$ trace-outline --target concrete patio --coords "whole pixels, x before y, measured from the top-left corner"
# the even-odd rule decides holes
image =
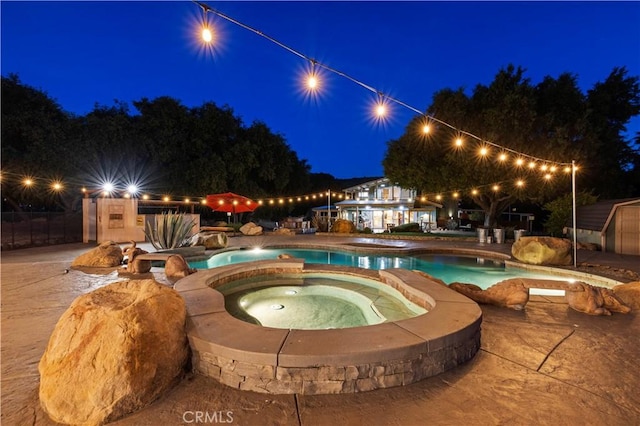
[[[351,424],[400,425],[427,424],[452,425],[471,423],[480,425],[507,424],[591,424],[623,425],[640,424],[640,319],[637,311],[605,317],[594,317],[573,311],[561,299],[534,296],[523,312],[483,305],[481,349],[472,360],[458,368],[407,386],[353,394],[329,395],[269,395],[234,390],[204,376],[190,375],[171,391],[146,409],[113,423],[120,425],[174,425],[194,423],[229,423],[245,425],[298,425]],[[64,245],[3,252],[1,265],[2,373],[2,405],[1,424],[6,425],[45,425],[54,424],[40,408],[38,398],[38,364],[57,320],[77,296],[119,279],[114,269],[89,273],[68,269],[72,260],[94,246],[86,244]],[[490,245],[459,241],[385,241],[385,245],[442,249],[478,249],[508,253],[511,244]],[[579,261],[640,272],[638,257],[579,251]],[[276,237],[279,244],[307,243],[338,247],[345,242],[343,238],[311,236]],[[249,241],[243,237],[231,238],[231,245],[244,245]],[[380,244],[379,240],[360,238],[354,242]],[[160,270],[155,275],[160,282],[164,278]],[[262,236],[263,243],[271,239]]]

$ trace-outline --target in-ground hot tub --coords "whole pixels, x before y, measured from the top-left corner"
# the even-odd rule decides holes
[[[397,290],[392,287],[369,278],[326,271],[317,273],[263,275],[233,281],[216,287],[225,297],[226,310],[233,316],[244,321],[264,326],[279,328],[313,330],[365,326],[415,317],[426,313],[426,309],[408,300]]]
[[[297,259],[285,259],[241,263],[198,272],[178,281],[175,287],[185,299],[188,313],[187,333],[193,353],[193,366],[196,371],[238,389],[277,394],[299,393],[304,394],[348,393],[405,385],[443,372],[471,359],[480,347],[481,310],[476,303],[441,284],[419,273],[401,269],[372,270],[328,265],[307,264]],[[234,282],[256,282],[258,277],[271,278],[317,276],[318,273],[333,275],[344,281],[371,281],[395,291],[408,301],[406,305],[424,310],[404,319],[385,319],[379,324],[342,328],[314,329],[282,328],[266,327],[236,318],[227,311],[224,295],[218,289]]]

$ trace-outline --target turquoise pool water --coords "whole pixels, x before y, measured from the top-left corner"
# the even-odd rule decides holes
[[[244,321],[268,327],[291,329],[321,329],[358,327],[405,319],[426,313],[425,309],[404,298],[400,292],[391,287],[370,279],[331,273],[307,273],[305,274],[288,274],[266,275],[233,281],[216,287],[225,297],[225,309],[233,316]]]
[[[552,275],[532,272],[511,268],[506,270],[503,262],[483,258],[461,256],[428,254],[412,256],[401,256],[358,254],[349,252],[308,249],[288,249],[247,249],[230,251],[217,254],[205,261],[190,262],[190,266],[199,269],[208,269],[231,264],[258,260],[275,259],[281,254],[288,254],[294,257],[303,259],[308,263],[315,263],[357,267],[374,270],[393,268],[402,268],[412,270],[420,270],[442,280],[448,284],[455,282],[473,283],[483,288],[487,288],[496,283],[506,279],[517,277],[551,279],[566,281],[570,279]]]

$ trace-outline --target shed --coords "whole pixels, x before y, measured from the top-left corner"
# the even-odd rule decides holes
[[[591,205],[578,207],[576,213],[576,229],[577,241],[581,243],[594,243],[601,247],[602,251],[612,252],[623,254],[640,255],[640,198],[630,198],[628,199],[606,200],[600,201]]]

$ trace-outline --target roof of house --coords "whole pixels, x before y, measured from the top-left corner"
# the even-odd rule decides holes
[[[604,200],[590,205],[578,207],[576,213],[576,227],[580,229],[599,231],[604,231],[613,217],[615,210],[618,206],[640,203],[640,199],[636,198],[628,198],[626,199]]]

